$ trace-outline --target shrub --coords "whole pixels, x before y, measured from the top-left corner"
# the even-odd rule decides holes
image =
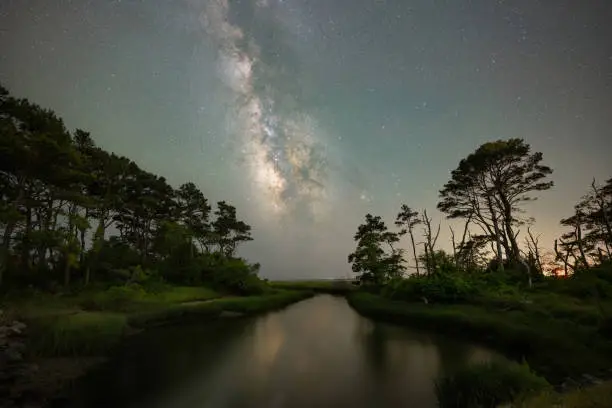
[[[243,295],[255,295],[264,293],[267,289],[267,285],[255,274],[253,268],[241,259],[227,259],[220,265],[208,277],[212,288],[221,291],[226,291],[234,294]]]
[[[469,278],[463,277],[457,274],[445,273],[439,273],[429,276],[413,276],[407,279],[400,279],[390,282],[383,290],[383,296],[396,300],[407,300],[420,301],[423,297],[429,301],[446,303],[447,302],[459,302],[471,300],[478,294],[478,289]]]
[[[483,408],[496,407],[501,404],[510,402],[518,398],[535,394],[551,387],[546,380],[534,374],[526,364],[522,364],[503,362],[493,362],[469,366],[454,374],[443,378],[435,383],[436,392],[440,408]]]
[[[145,299],[146,292],[139,284],[127,284],[129,285],[114,286],[104,291],[95,293],[87,297],[80,302],[80,305],[87,310],[96,310],[100,311],[105,310],[109,310],[126,312],[131,310],[134,306]]]

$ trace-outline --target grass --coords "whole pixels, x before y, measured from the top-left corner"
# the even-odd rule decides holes
[[[223,297],[218,293],[206,287],[174,287],[168,286],[154,293],[148,292],[137,286],[123,286],[103,290],[83,292],[75,295],[62,295],[39,294],[33,296],[4,299],[4,304],[9,307],[9,311],[26,321],[29,327],[28,348],[35,355],[48,357],[69,356],[96,356],[103,355],[122,340],[127,335],[135,331],[149,327],[188,321],[206,321],[220,316],[223,311],[238,312],[243,315],[252,315],[283,307],[313,295],[311,291],[271,290],[267,295],[244,297]]]
[[[189,287],[173,286],[175,287],[170,287],[166,290],[159,293],[147,293],[146,300],[154,302],[169,303],[178,303],[194,301],[200,301],[212,299],[220,297],[219,293],[209,288],[201,286],[195,287]]]
[[[150,327],[150,326],[170,324],[174,322],[184,322],[218,317],[223,311],[236,312],[246,315],[252,315],[281,308],[306,298],[312,296],[312,293],[300,291],[279,291],[268,295],[244,297],[230,297],[203,302],[192,302],[173,305],[167,308],[136,313],[129,315],[128,321],[131,327],[138,328]]]
[[[440,332],[445,332],[458,337],[466,337],[494,347],[517,359],[525,358],[529,365],[552,383],[561,383],[565,378],[588,373],[595,375],[606,372],[609,368],[607,362],[612,356],[611,345],[597,334],[597,327],[581,325],[566,319],[556,319],[527,310],[508,310],[502,311],[493,307],[486,308],[481,305],[452,305],[413,303],[388,300],[379,296],[363,293],[355,293],[348,296],[349,303],[360,313],[370,317],[395,323],[414,325]]]
[[[344,295],[357,289],[358,288],[349,281],[339,280],[312,280],[310,281],[279,281],[271,282],[270,285],[275,288],[282,289],[312,291],[318,293],[324,293],[338,295]]]
[[[127,318],[124,314],[100,312],[76,312],[71,314],[63,314],[51,317],[47,316],[38,318],[28,321],[29,330],[28,341],[28,348],[34,355],[55,356],[95,356],[104,354],[112,347],[119,343],[128,330]]]
[[[511,402],[519,398],[524,398],[551,388],[547,381],[533,373],[527,365],[500,361],[469,366],[436,382],[436,394],[440,408],[455,408],[496,407],[502,404]]]
[[[553,407],[566,408],[607,408],[612,407],[612,380],[601,384],[586,388],[579,389],[563,394],[552,392],[543,393],[537,396],[512,405],[517,408],[549,408]]]
[[[81,293],[70,301],[78,304],[83,310],[125,312],[130,313],[146,311],[166,308],[171,305],[189,302],[204,301],[221,297],[221,295],[210,288],[204,287],[197,287],[165,286],[162,290],[151,293],[138,286],[120,286],[110,288],[104,291],[88,292]]]

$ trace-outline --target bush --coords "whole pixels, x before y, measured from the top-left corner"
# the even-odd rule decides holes
[[[265,282],[260,279],[250,265],[240,259],[227,259],[220,265],[207,278],[210,282],[212,288],[221,291],[225,291],[239,295],[254,295],[263,294],[268,288]]]
[[[496,407],[501,404],[510,402],[518,398],[535,394],[551,387],[546,380],[534,374],[526,364],[493,362],[470,366],[452,375],[443,378],[436,382],[436,392],[440,408],[485,408]]]
[[[115,286],[111,287],[105,291],[94,293],[86,297],[80,302],[80,306],[87,310],[96,310],[98,311],[109,310],[125,312],[129,311],[140,302],[144,301],[147,292],[138,284],[127,284],[129,285]]]
[[[544,286],[546,289],[581,299],[594,299],[598,298],[602,300],[612,299],[612,283],[609,282],[609,277],[598,268],[577,271],[574,275],[566,279],[552,278],[548,278]],[[608,274],[612,275],[612,271],[607,271]]]
[[[443,303],[452,302],[464,302],[473,299],[479,292],[477,287],[469,278],[463,277],[457,274],[445,273],[438,273],[430,276],[413,276],[407,279],[398,279],[391,282],[383,289],[383,296],[396,300],[404,300],[421,301],[424,297],[429,302],[439,302]]]

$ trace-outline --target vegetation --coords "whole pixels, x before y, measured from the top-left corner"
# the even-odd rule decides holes
[[[439,407],[446,408],[496,407],[501,404],[506,403],[538,393],[550,388],[549,384],[542,378],[533,373],[527,365],[494,362],[470,366],[452,375],[443,378],[435,384]]]
[[[343,295],[352,292],[358,288],[350,281],[336,280],[313,280],[311,281],[281,281],[271,282],[271,286],[275,288],[281,289],[307,291],[318,293],[324,293],[336,295]]]
[[[258,277],[259,264],[251,264],[237,255],[240,245],[253,239],[250,226],[241,220],[235,206],[220,200],[214,207],[194,183],[186,182],[175,188],[162,177],[144,170],[131,160],[97,146],[90,134],[80,129],[70,132],[56,114],[25,99],[15,98],[0,85],[0,308],[26,323],[24,346],[11,355],[30,357],[79,357],[66,360],[79,367],[83,356],[102,356],[128,335],[147,327],[187,320],[206,320],[230,313],[242,315],[264,312],[305,298],[312,293],[275,290]],[[13,327],[0,322],[0,331],[5,332]]]
[[[590,387],[577,389],[567,393],[545,392],[535,397],[522,401],[518,402],[512,406],[519,408],[548,408],[552,407],[575,408],[606,408],[612,406],[612,382],[607,382]]]
[[[403,203],[395,221],[398,231],[389,230],[381,217],[369,214],[355,235],[356,249],[348,259],[361,284],[361,291],[348,295],[349,303],[362,314],[391,322],[414,325],[470,338],[496,347],[517,360],[525,360],[537,373],[556,385],[588,373],[600,377],[609,376],[609,362],[612,358],[612,231],[612,178],[602,186],[592,183],[591,190],[575,207],[575,214],[560,223],[572,229],[555,242],[555,256],[547,261],[537,236],[532,231],[534,220],[527,216],[523,204],[536,198],[535,193],[549,189],[553,182],[548,179],[553,170],[543,164],[543,153],[531,151],[530,146],[519,138],[483,144],[460,163],[440,192],[438,207],[449,219],[465,221],[460,234],[451,228],[452,255],[437,248],[440,227],[425,210],[418,212]],[[518,366],[509,370],[493,366],[473,368],[443,381],[438,389],[443,406],[488,406],[509,401],[527,389],[536,390],[544,382]],[[407,265],[400,243],[404,235],[409,235],[414,265]],[[422,226],[422,240],[417,243],[415,229]],[[407,268],[413,268],[414,272],[406,276]],[[523,232],[524,244],[519,240]]]
[[[312,293],[304,291],[272,291],[263,296],[233,297],[217,298],[217,294],[208,290],[195,290],[189,287],[172,287],[165,291],[153,295],[136,289],[121,293],[122,301],[118,303],[107,301],[100,303],[106,307],[97,310],[82,307],[83,295],[52,301],[43,299],[37,304],[31,304],[26,308],[28,321],[31,327],[28,346],[32,353],[47,356],[79,356],[102,355],[122,340],[125,336],[147,327],[171,324],[176,322],[203,321],[218,317],[224,312],[234,312],[246,315],[260,313],[279,308],[311,296]],[[52,314],[42,312],[41,306],[55,305]],[[110,293],[116,293],[111,289],[98,295],[104,299]]]
[[[48,292],[71,292],[97,285],[116,286],[133,284],[152,285],[159,282],[196,286],[207,285],[216,290],[239,294],[262,294],[265,286],[257,277],[259,264],[251,265],[235,255],[239,244],[252,240],[251,227],[239,218],[235,207],[225,201],[218,201],[215,212],[195,183],[187,182],[175,189],[164,178],[142,169],[130,159],[108,152],[96,145],[90,134],[82,130],[69,132],[61,119],[52,112],[26,100],[12,97],[5,88],[0,87],[0,229],[2,236],[0,243],[0,292],[8,292],[26,288],[34,288]]]

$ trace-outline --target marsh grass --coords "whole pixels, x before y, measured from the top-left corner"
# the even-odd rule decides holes
[[[112,287],[103,291],[98,291],[91,293],[85,292],[78,295],[73,301],[86,310],[124,312],[131,313],[166,308],[172,305],[186,302],[203,301],[217,298],[221,296],[218,292],[206,287],[179,287],[167,286],[162,290],[152,293],[147,291],[139,285],[126,285]]]
[[[29,322],[28,348],[34,355],[55,356],[94,356],[101,355],[120,342],[128,328],[126,316],[121,314],[100,312],[81,312],[47,317],[39,317]]]
[[[436,382],[435,388],[440,408],[490,408],[538,393],[551,388],[546,380],[532,372],[526,364],[493,361],[488,363],[472,365],[465,368]]]
[[[598,334],[598,327],[593,325],[586,326],[564,319],[556,319],[523,310],[503,310],[472,305],[447,305],[410,303],[385,299],[379,296],[362,293],[356,293],[348,296],[349,303],[360,313],[377,319],[399,324],[408,324],[478,341],[498,349],[510,356],[517,359],[525,358],[529,365],[552,383],[561,383],[565,378],[588,373],[597,374],[607,371],[612,353],[610,344]]]
[[[354,291],[358,288],[349,281],[327,280],[313,280],[311,281],[279,281],[271,282],[270,286],[277,289],[296,290],[310,291],[318,293],[322,293],[338,295],[343,295]]]
[[[612,407],[612,380],[601,384],[590,387],[578,389],[567,393],[561,394],[550,391],[541,393],[540,395],[521,401],[515,403],[512,407],[521,408],[549,408],[553,407],[572,408],[607,408]]]
[[[246,315],[251,315],[282,308],[290,304],[313,296],[315,292],[303,290],[298,291],[292,290],[280,290],[269,295],[244,297],[225,298],[217,300],[213,302],[224,311],[230,311],[240,313]]]
[[[27,320],[30,329],[29,348],[33,354],[43,356],[84,356],[103,355],[121,341],[123,337],[137,330],[155,326],[189,322],[203,322],[219,317],[223,311],[238,312],[243,315],[251,315],[277,309],[311,296],[313,292],[280,290],[272,291],[266,295],[259,296],[218,298],[218,293],[206,288],[195,288],[175,287],[156,294],[145,293],[138,288],[129,288],[114,292],[110,290],[97,292],[99,296],[94,304],[103,310],[79,310],[78,305],[83,306],[83,298],[66,298],[60,301],[47,302],[43,299],[23,303],[29,305]],[[49,304],[54,305],[43,312],[43,306]],[[84,306],[92,306],[88,302]]]

